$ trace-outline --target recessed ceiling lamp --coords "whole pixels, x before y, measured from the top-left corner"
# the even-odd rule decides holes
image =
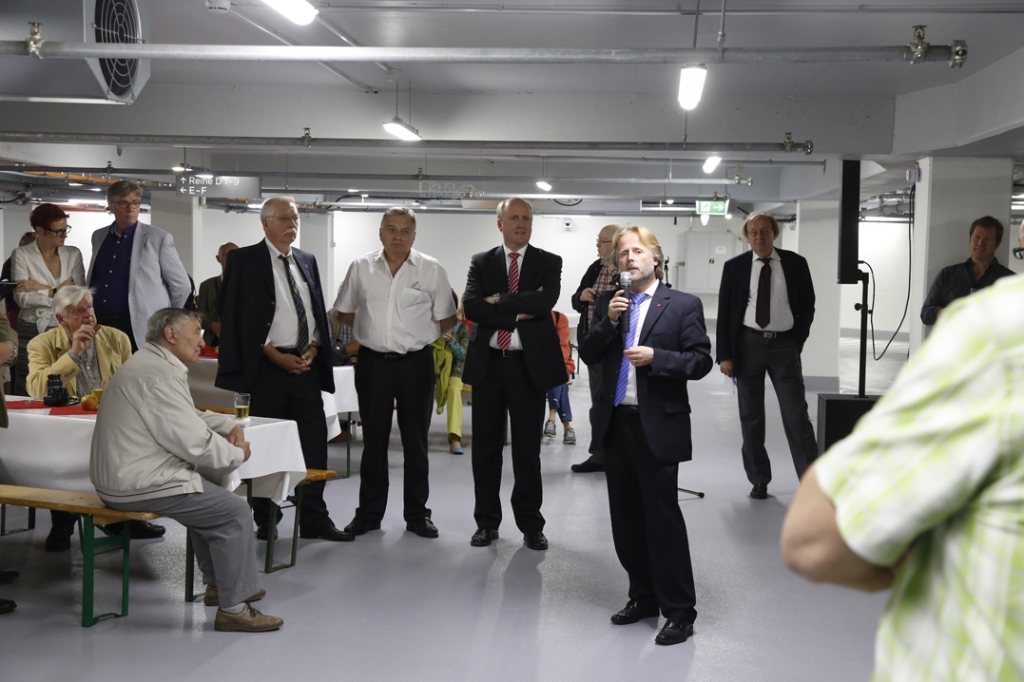
[[[318,13],[318,10],[305,0],[263,0],[264,3],[297,25],[307,25],[311,23]]]
[[[706,159],[703,165],[703,172],[708,174],[712,172],[717,168],[721,161],[721,157],[716,155],[712,155]]]
[[[535,183],[537,187],[544,191],[551,191],[552,185],[544,180],[539,180]]]
[[[688,111],[694,109],[700,102],[707,73],[707,69],[702,65],[697,66],[687,67],[681,68],[679,93],[678,98],[680,104],[683,109]]]
[[[398,116],[399,97],[397,80],[395,85],[396,93],[396,114],[394,118],[389,121],[383,123],[383,127],[387,132],[404,141],[419,141],[422,139],[417,130],[411,124],[404,121]],[[411,122],[411,84],[410,82],[409,95],[409,114]]]
[[[665,200],[665,203],[669,205],[673,205],[675,200],[670,198]]]

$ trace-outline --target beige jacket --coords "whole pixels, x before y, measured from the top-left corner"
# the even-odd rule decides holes
[[[107,502],[132,502],[203,491],[202,477],[215,478],[217,472],[235,469],[244,462],[244,451],[229,444],[225,438],[236,425],[233,416],[195,410],[187,382],[187,368],[166,349],[153,343],[148,342],[121,367],[106,387],[98,414],[91,449],[90,478],[99,496]]]
[[[76,380],[81,369],[68,354],[71,347],[71,341],[66,330],[61,327],[55,327],[35,337],[28,343],[29,371],[26,383],[27,391],[31,397],[38,399],[44,397],[47,392],[47,379],[50,374],[59,374],[62,378],[62,383],[72,397],[77,397]],[[108,382],[118,368],[131,357],[130,339],[124,332],[108,326],[102,326],[94,337],[94,341],[101,379]]]

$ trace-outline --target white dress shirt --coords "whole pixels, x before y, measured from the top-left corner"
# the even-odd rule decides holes
[[[522,345],[517,328],[511,331],[511,339],[507,350],[522,350]],[[517,265],[520,275],[521,276],[527,245],[520,250],[514,252],[519,254]],[[498,342],[498,336],[501,331],[496,331],[492,335],[489,341],[489,347],[496,349],[500,349]],[[506,276],[512,261],[509,254],[513,252],[503,245],[502,247],[505,255]]]
[[[73,246],[62,246],[57,248],[61,267],[59,276],[54,277],[45,262],[37,244],[34,242],[14,250],[11,255],[12,267],[12,278],[16,280],[29,279],[55,288],[69,278],[77,285],[82,286],[87,285],[82,255],[79,249]],[[57,325],[52,307],[52,299],[46,291],[22,292],[16,291],[14,295],[15,302],[20,306],[19,320],[36,325],[39,333]]]
[[[334,308],[342,313],[354,313],[353,338],[363,346],[378,352],[403,354],[419,350],[441,337],[440,321],[455,315],[456,309],[452,295],[452,290],[445,268],[435,259],[413,249],[393,277],[384,253],[384,249],[361,255],[351,264],[334,303]]]
[[[274,318],[265,343],[269,343],[276,347],[291,348],[297,347],[299,333],[298,322],[298,315],[287,276],[279,256],[283,255],[269,240],[265,239],[270,255],[275,286],[276,301]],[[323,340],[319,337],[308,284],[291,252],[287,256],[288,265],[299,290],[300,295],[306,314],[308,341],[317,341],[323,346]]]
[[[756,322],[756,308],[758,288],[760,274],[764,264],[755,253],[751,252],[752,264],[748,302],[743,321],[743,325],[758,331],[774,331],[779,332],[791,330],[795,322],[789,303],[788,292],[781,262],[777,250],[773,249],[772,253],[769,258],[771,269],[770,302],[770,323],[762,329]]]
[[[635,324],[636,331],[634,347],[639,344],[644,323],[654,294],[661,280],[655,278],[652,284],[645,290],[646,298],[637,306],[631,306],[629,313],[631,330]],[[631,363],[628,366],[628,377],[625,395],[620,404],[629,405],[638,405],[638,401],[636,377],[636,366]],[[622,317],[619,319],[621,325]]]

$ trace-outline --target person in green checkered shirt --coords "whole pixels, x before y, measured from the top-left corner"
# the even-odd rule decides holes
[[[807,471],[785,521],[780,542],[789,568],[811,581],[832,583],[867,591],[892,590],[876,636],[874,680],[1024,680],[1024,277],[1014,276],[950,306],[929,339],[911,359],[886,396],[860,421],[851,436],[836,444]]]

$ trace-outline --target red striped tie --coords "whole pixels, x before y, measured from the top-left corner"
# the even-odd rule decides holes
[[[509,255],[511,259],[508,272],[508,289],[509,293],[518,293],[519,271],[517,260],[520,254],[512,251]],[[498,345],[501,350],[507,350],[510,345],[512,332],[507,330],[499,330],[498,337]]]

